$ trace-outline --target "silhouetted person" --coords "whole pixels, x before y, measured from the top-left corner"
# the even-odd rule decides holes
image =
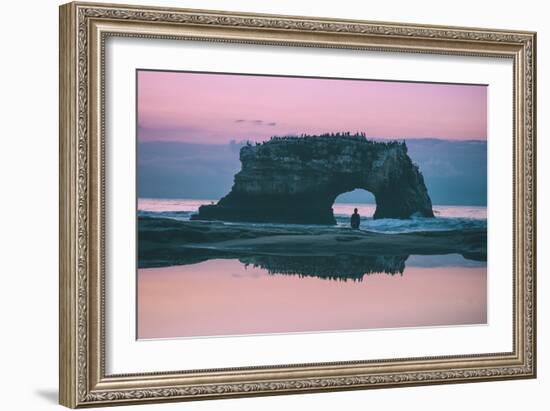
[[[352,228],[354,229],[358,229],[360,224],[360,216],[358,213],[358,209],[356,208],[355,207],[354,212],[351,217],[350,223]]]

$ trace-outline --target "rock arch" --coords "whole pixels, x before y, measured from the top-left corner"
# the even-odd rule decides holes
[[[374,194],[377,206],[373,218],[408,218],[415,214],[427,217],[433,217],[432,205],[421,172],[408,156],[406,144],[398,142],[377,142],[366,139],[363,135],[322,135],[316,136],[274,138],[261,144],[243,146],[240,151],[241,171],[235,175],[232,190],[216,204],[201,206],[198,213],[191,219],[208,220],[318,224],[335,224],[332,205],[339,194],[361,188]]]

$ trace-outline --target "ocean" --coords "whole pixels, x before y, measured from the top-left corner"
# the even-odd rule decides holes
[[[415,217],[403,220],[395,219],[380,219],[374,220],[372,216],[376,208],[375,204],[334,203],[333,210],[338,226],[349,227],[350,218],[355,207],[361,216],[361,222],[360,229],[374,232],[391,234],[400,233],[426,231],[441,231],[467,229],[473,228],[478,229],[487,229],[487,208],[483,206],[434,205],[433,210],[436,218]],[[167,218],[184,221],[188,221],[192,215],[196,213],[201,205],[216,203],[216,200],[140,198],[138,202],[138,216],[144,216],[160,218]],[[249,224],[275,226],[282,224],[251,223]]]

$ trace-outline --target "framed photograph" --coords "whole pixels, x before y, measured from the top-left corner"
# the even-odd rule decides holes
[[[71,3],[60,7],[60,403],[68,407],[94,406],[528,378],[536,377],[535,97],[536,35],[528,32],[99,4]]]

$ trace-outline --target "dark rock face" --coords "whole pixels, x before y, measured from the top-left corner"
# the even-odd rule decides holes
[[[335,224],[332,207],[337,195],[359,188],[367,190],[374,194],[377,205],[374,218],[408,218],[415,214],[427,217],[433,217],[432,205],[421,173],[408,155],[405,143],[393,142],[376,142],[368,140],[362,135],[346,135],[340,136],[322,135],[317,136],[274,138],[262,144],[243,146],[240,152],[241,171],[235,175],[233,189],[216,204],[202,206],[192,219],[236,221],[314,224]]]

